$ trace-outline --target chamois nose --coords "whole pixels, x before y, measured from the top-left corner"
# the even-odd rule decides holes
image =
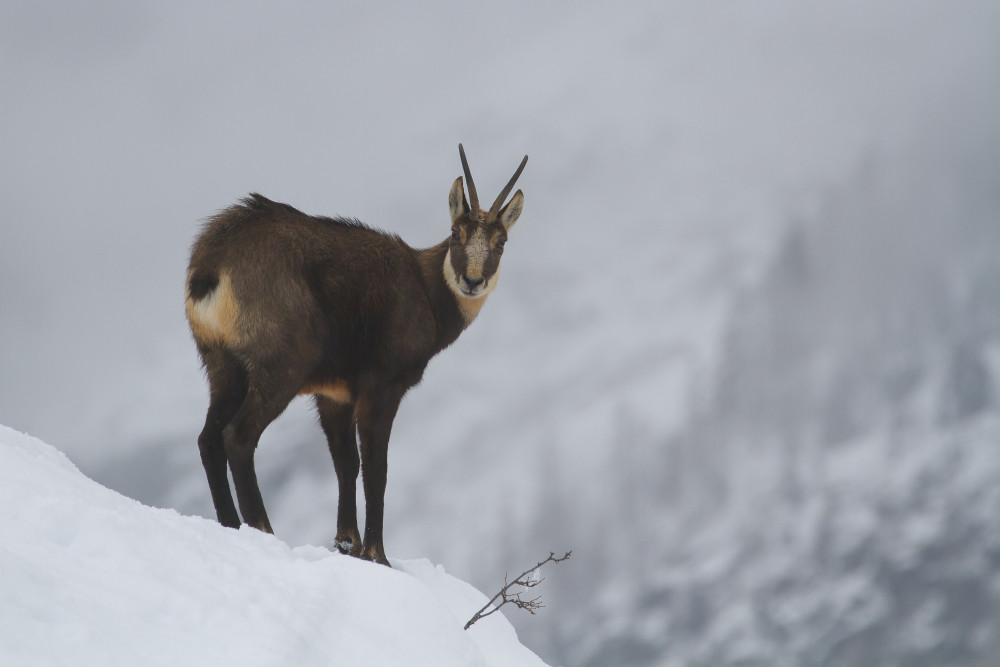
[[[470,290],[474,290],[485,282],[485,279],[481,277],[479,278],[471,278],[467,276],[464,276],[464,280],[469,289]]]

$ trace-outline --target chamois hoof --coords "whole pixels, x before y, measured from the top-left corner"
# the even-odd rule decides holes
[[[333,545],[341,554],[348,555],[358,555],[358,553],[351,553],[356,551],[354,547],[354,541],[349,537],[346,538],[335,538]]]
[[[362,541],[360,536],[356,530],[338,530],[337,534],[333,540],[333,545],[340,553],[356,557],[360,557],[362,550]]]
[[[360,558],[392,568],[386,557],[381,547],[373,548],[366,547],[361,551]]]

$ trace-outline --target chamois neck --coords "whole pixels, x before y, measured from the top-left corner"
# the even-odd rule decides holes
[[[441,329],[447,330],[457,325],[458,329],[454,334],[454,338],[471,324],[478,314],[488,294],[477,298],[470,298],[458,292],[457,281],[449,258],[449,242],[446,240],[437,245],[418,252],[420,265],[425,283],[428,287],[428,295],[433,305]]]
[[[455,272],[451,261],[449,248],[441,264],[441,273],[448,290],[456,302],[464,320],[464,326],[468,327],[477,316],[490,292],[474,298],[461,293],[458,286],[458,277]]]

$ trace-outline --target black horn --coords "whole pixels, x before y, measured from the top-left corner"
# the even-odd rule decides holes
[[[528,160],[528,156],[525,155],[516,171],[505,187],[495,201],[490,210],[488,217],[493,218],[498,214],[506,199],[523,170]]]
[[[475,217],[479,210],[479,204],[478,197],[468,164],[463,145],[460,142],[459,147],[461,160],[466,179],[470,200],[470,204],[473,217]]]

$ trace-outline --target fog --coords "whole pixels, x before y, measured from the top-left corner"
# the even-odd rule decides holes
[[[876,361],[891,352],[865,342],[859,321],[873,321],[877,337],[910,326],[935,333],[901,351],[929,387],[947,372],[934,367],[947,338],[990,351],[998,333],[991,326],[934,328],[941,319],[970,321],[987,306],[947,294],[991,293],[996,243],[1000,41],[1000,8],[993,2],[770,2],[749,5],[728,2],[431,4],[384,7],[317,3],[250,7],[241,3],[6,3],[0,10],[0,85],[5,99],[0,126],[0,422],[55,444],[95,478],[147,502],[213,515],[195,445],[208,395],[181,305],[187,253],[203,219],[252,190],[310,213],[350,215],[396,233],[419,248],[447,235],[446,193],[460,170],[456,143],[464,142],[480,193],[491,198],[527,152],[524,214],[510,236],[501,286],[460,342],[431,363],[424,383],[406,398],[393,431],[385,542],[390,556],[432,558],[482,588],[549,550],[577,549],[562,585],[554,571],[550,614],[518,622],[522,637],[550,663],[729,664],[739,655],[698,653],[705,646],[737,645],[670,624],[686,615],[664,581],[694,581],[705,572],[664,570],[696,523],[726,540],[698,542],[697,561],[739,543],[733,512],[713,515],[725,498],[763,498],[827,440],[868,439],[881,451],[883,414],[936,414],[949,399],[917,399],[918,390],[851,403],[856,387],[891,374]],[[257,466],[277,534],[294,543],[330,539],[336,495],[332,468],[306,401],[297,401],[262,440]],[[798,283],[796,244],[805,249],[816,290],[790,298],[779,286]],[[656,603],[666,622],[637,603],[655,574],[675,602]],[[822,664],[808,648],[785,664]],[[675,631],[701,642],[695,649],[671,642]],[[884,462],[858,472],[875,486]],[[924,299],[950,275],[958,287]],[[812,474],[794,478],[799,490],[820,484]],[[927,425],[928,453],[943,440]],[[620,625],[644,618],[630,639]],[[896,308],[901,325],[878,319]],[[997,413],[990,397],[976,415]]]

